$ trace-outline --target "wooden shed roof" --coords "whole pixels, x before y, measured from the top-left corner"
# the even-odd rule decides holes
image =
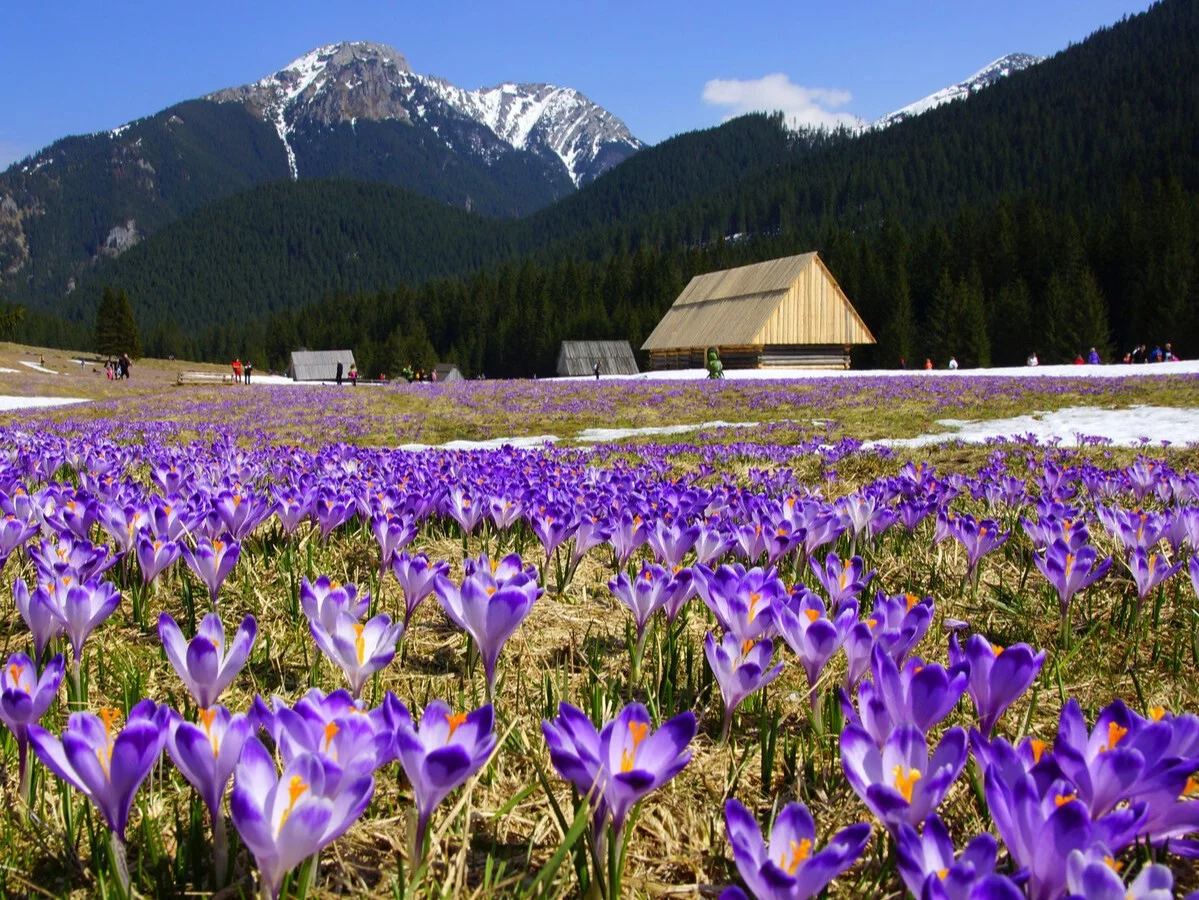
[[[875,339],[816,252],[695,276],[689,283],[641,347],[651,351],[715,346],[719,347],[777,345],[843,345],[875,343]]]
[[[637,374],[639,370],[633,351],[628,341],[562,341],[556,367],[557,374],[561,376],[591,376],[596,359],[600,361],[601,374],[608,375],[615,374],[628,375]]]
[[[288,374],[296,381],[333,381],[336,376],[336,366],[339,361],[343,364],[343,377],[348,378],[349,369],[355,362],[352,350],[332,350],[328,351],[292,351]]]

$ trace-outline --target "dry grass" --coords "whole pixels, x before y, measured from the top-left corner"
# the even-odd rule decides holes
[[[547,771],[559,805],[571,809],[571,791],[551,771],[539,727],[552,695],[587,708],[594,691],[607,718],[628,698],[661,702],[660,657],[652,640],[643,685],[630,686],[625,648],[627,613],[608,595],[609,564],[593,551],[566,592],[544,596],[501,656],[497,727],[504,739],[491,765],[436,815],[432,869],[417,894],[495,895],[511,891],[550,857],[563,837],[535,773],[537,764]],[[1199,707],[1193,639],[1196,602],[1190,587],[1177,577],[1164,592],[1159,625],[1128,634],[1110,624],[1113,613],[1128,602],[1130,584],[1115,576],[1079,603],[1071,648],[1058,649],[1056,605],[1034,571],[1025,590],[1018,590],[1029,547],[1021,533],[985,561],[977,595],[961,584],[965,556],[948,545],[930,550],[931,521],[911,540],[894,529],[869,555],[879,588],[933,593],[938,603],[937,623],[917,652],[945,663],[944,616],[962,618],[1003,645],[1023,640],[1051,652],[1036,689],[1008,712],[1000,728],[1011,737],[1022,731],[1051,739],[1064,697],[1076,696],[1089,715],[1117,696],[1140,708],[1159,704],[1181,712]],[[702,636],[711,623],[701,603],[693,601],[681,646],[685,658],[674,685],[682,708],[693,708],[701,722],[692,762],[676,780],[646,801],[631,844],[626,889],[645,896],[692,894],[735,879],[723,833],[722,803],[735,795],[765,818],[790,798],[808,802],[823,834],[868,815],[841,776],[835,738],[813,731],[802,670],[780,643],[785,675],[770,688],[765,705],[780,716],[778,757],[768,783],[761,780],[761,699],[750,700],[740,713],[729,745],[718,745],[719,703],[704,672]],[[248,611],[258,618],[260,635],[249,665],[223,699],[233,709],[246,709],[256,693],[297,699],[311,682],[327,691],[341,686],[339,672],[318,657],[304,623],[288,614],[290,583],[276,540],[270,533],[247,540],[239,567],[222,592],[221,614],[229,629]],[[391,895],[408,840],[410,794],[394,765],[380,774],[369,815],[323,856],[318,894]],[[412,707],[442,697],[459,709],[482,703],[482,671],[466,674],[463,640],[431,600],[420,609],[397,660],[367,690],[372,705],[389,689]],[[130,623],[127,607],[96,632],[87,648],[92,706],[126,707],[143,694],[182,707],[186,696],[158,646],[157,636]],[[80,865],[62,854],[57,794],[46,791],[38,808],[45,825],[23,828],[11,814],[0,827],[0,842],[16,868],[36,873],[36,883],[56,895],[92,892],[85,839]],[[147,829],[162,837],[153,871],[143,873],[142,889],[151,893],[203,891],[203,882],[176,884],[167,862],[179,853],[173,822],[189,809],[189,793],[179,777],[165,767],[144,792],[131,834],[132,860]],[[298,573],[327,574],[373,588],[377,608],[395,613],[403,600],[391,576],[378,583],[371,535],[354,527],[338,531],[327,545],[308,533],[294,552]],[[867,858],[835,885],[832,896],[899,896],[893,872],[879,884],[884,846],[878,837]],[[956,837],[962,841],[986,826],[964,775],[942,808]],[[461,572],[462,542],[436,528],[421,533],[416,546]],[[862,457],[842,467],[841,491],[898,467],[901,461]],[[148,622],[164,609],[182,620],[184,612],[178,569],[154,592]],[[972,470],[983,455],[945,450],[938,463]],[[949,723],[970,725],[973,713],[965,699]],[[23,630],[10,622],[5,650],[24,643]],[[488,858],[505,863],[504,873],[485,882]],[[561,870],[557,890],[574,891],[569,864]],[[240,859],[241,888],[249,888],[249,858]],[[830,687],[840,679],[842,665],[836,661],[825,677]],[[61,728],[62,714],[52,710],[48,727]],[[476,537],[467,546],[472,556],[484,549]],[[26,575],[11,564],[5,576]],[[9,890],[23,883],[12,873]]]

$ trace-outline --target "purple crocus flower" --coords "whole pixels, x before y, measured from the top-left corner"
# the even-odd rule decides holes
[[[726,829],[738,871],[753,895],[761,900],[805,900],[818,894],[836,877],[851,866],[860,857],[870,838],[871,826],[866,823],[853,824],[834,835],[822,849],[816,849],[815,823],[803,803],[790,803],[779,813],[773,824],[768,846],[752,814],[738,800],[730,799],[725,804]]]
[[[963,514],[953,519],[950,527],[952,536],[962,543],[967,552],[967,575],[974,572],[981,558],[1005,543],[1010,536],[1010,531],[1002,532],[997,522],[992,519],[975,520],[973,516]]]
[[[814,709],[818,701],[816,687],[823,669],[844,643],[850,629],[858,620],[856,601],[848,601],[832,619],[827,615],[823,601],[808,590],[801,588],[799,602],[779,607],[777,614],[777,624],[780,635],[800,660],[806,674]]]
[[[187,567],[208,587],[211,602],[215,608],[220,587],[232,571],[240,556],[240,545],[228,532],[218,538],[212,539],[202,538],[198,539],[195,552],[185,546],[181,550],[181,554]]]
[[[930,879],[938,880],[948,897],[963,898],[971,896],[970,889],[977,881],[994,873],[998,844],[990,834],[980,834],[971,840],[959,857],[955,859],[955,849],[948,830],[939,817],[934,814],[926,819],[922,836],[908,823],[899,823],[896,835],[896,846],[898,854],[898,869],[906,887],[913,897],[924,897],[924,890]]]
[[[256,621],[252,615],[247,615],[240,624],[231,643],[226,649],[224,627],[219,615],[211,612],[203,619],[194,638],[189,643],[172,617],[164,612],[159,616],[158,631],[168,659],[200,709],[211,708],[242,668],[249,656],[256,636]]]
[[[413,788],[417,809],[416,847],[418,855],[423,855],[424,837],[432,813],[447,795],[482,768],[490,757],[497,743],[494,727],[494,711],[490,704],[468,713],[453,713],[450,706],[436,699],[425,708],[419,726],[415,726],[407,709],[400,704],[401,713],[395,734],[399,760]]]
[[[634,669],[639,671],[640,662],[646,636],[646,626],[654,613],[668,605],[676,615],[682,603],[691,592],[692,582],[690,572],[676,576],[664,567],[644,561],[640,571],[632,580],[623,572],[608,582],[609,591],[633,614],[636,636],[636,646],[634,652]]]
[[[881,750],[863,728],[850,724],[843,730],[840,741],[843,770],[851,786],[866,805],[894,833],[900,822],[915,826],[936,810],[965,765],[967,754],[966,732],[960,728],[952,728],[945,732],[940,744],[930,757],[925,737],[915,725],[900,725],[891,732]]]
[[[404,627],[399,623],[393,624],[389,615],[382,612],[362,624],[348,612],[338,611],[333,628],[328,630],[319,619],[310,621],[310,632],[320,650],[340,668],[349,682],[351,694],[357,699],[366,683],[373,674],[390,663],[396,654],[396,646]]]
[[[375,513],[370,520],[372,532],[381,550],[381,572],[385,572],[392,563],[398,553],[414,539],[417,533],[417,527],[411,515],[404,516],[387,513]]]
[[[577,526],[573,535],[573,546],[570,562],[571,567],[577,567],[585,555],[595,547],[610,541],[613,531],[611,526],[607,520],[593,515],[582,514],[578,517]]]
[[[555,508],[549,507],[538,510],[528,516],[531,529],[541,544],[548,560],[559,546],[573,535],[578,523],[567,513]]]
[[[48,577],[58,574],[69,573],[81,580],[97,578],[117,563],[117,558],[107,545],[94,545],[89,541],[63,533],[56,541],[44,540],[28,548],[29,556],[40,573]]]
[[[479,502],[461,487],[454,487],[450,491],[445,501],[445,512],[458,523],[464,534],[470,534],[474,529],[487,511],[486,503]]]
[[[997,830],[1013,861],[1028,871],[1027,896],[1032,900],[1050,900],[1059,896],[1066,882],[1065,860],[1073,850],[1085,851],[1097,842],[1105,843],[1118,852],[1134,838],[1138,823],[1144,819],[1144,805],[1124,808],[1093,822],[1088,808],[1077,796],[1069,782],[1062,780],[1056,781],[1043,793],[1039,791],[1031,774],[1008,780],[996,765],[985,770],[984,794]]]
[[[354,514],[356,510],[356,503],[352,497],[347,495],[340,495],[330,491],[323,491],[315,497],[311,506],[311,516],[316,522],[321,533],[322,539],[327,539],[331,532],[347,522]]]
[[[1049,545],[1044,554],[1034,554],[1034,563],[1058,593],[1063,621],[1067,616],[1069,603],[1075,594],[1085,589],[1106,575],[1113,562],[1111,556],[1097,564],[1097,553],[1094,548],[1086,545],[1072,549],[1066,542],[1059,538]]]
[[[255,736],[247,740],[236,769],[230,803],[231,818],[242,839],[255,858],[265,893],[273,898],[278,896],[285,875],[308,857],[318,852],[342,835],[365,810],[373,794],[374,778],[367,774],[333,791],[328,787],[323,759],[316,754],[305,754],[295,759],[279,775],[271,757]]]
[[[23,798],[29,802],[27,779],[28,726],[39,722],[55,699],[64,675],[65,662],[61,653],[52,658],[39,677],[34,663],[24,653],[15,653],[9,657],[0,676],[0,718],[13,734],[18,746],[18,765]]]
[[[303,520],[311,514],[315,496],[311,490],[284,489],[276,492],[275,497],[276,502],[274,510],[279,519],[285,533],[294,534]]]
[[[1120,802],[1129,798],[1145,769],[1145,756],[1132,740],[1125,740],[1138,725],[1123,702],[1117,701],[1104,709],[1089,733],[1076,698],[1071,698],[1064,706],[1060,715],[1058,735],[1054,744],[1054,756],[1063,775],[1075,786],[1077,795],[1087,806],[1092,816],[1096,818],[1109,812]],[[1169,736],[1162,728],[1162,734],[1152,740],[1153,745]]]
[[[872,736],[879,747],[884,745],[887,737],[897,725],[914,724],[925,734],[949,715],[966,689],[970,671],[963,662],[948,670],[935,663],[926,663],[917,656],[907,660],[901,670],[889,655],[876,646],[870,659],[873,678],[862,681],[858,690],[856,711],[847,693],[842,690],[841,705],[848,720],[860,726]]]
[[[34,520],[24,520],[12,514],[6,514],[0,521],[0,570],[13,552],[24,545],[38,530],[38,523]]]
[[[449,618],[472,637],[483,660],[489,698],[494,696],[496,662],[505,643],[531,611],[534,603],[544,592],[538,585],[536,578],[521,568],[520,558],[514,554],[497,563],[492,563],[484,557],[480,563],[469,565],[461,586],[456,585],[443,575],[436,578],[435,589],[439,602]]]
[[[391,562],[391,570],[404,593],[405,607],[403,624],[405,632],[417,608],[433,592],[437,576],[445,577],[449,571],[449,563],[444,561],[430,562],[426,554],[422,553],[411,556],[402,552],[395,555]]]
[[[843,645],[847,662],[847,666],[844,684],[845,690],[852,690],[868,669],[872,652],[875,645],[875,635],[868,621],[859,621],[848,630]]]
[[[212,508],[219,518],[224,529],[231,534],[234,540],[240,540],[245,538],[274,513],[275,509],[272,503],[249,488],[240,487],[236,490],[219,492],[212,503]]]
[[[700,597],[713,613],[724,631],[733,633],[740,641],[755,640],[773,635],[776,627],[776,616],[787,595],[783,583],[779,580],[773,567],[765,570],[758,568],[747,570],[739,564],[721,566],[714,571],[700,564],[695,567],[696,584]]]
[[[874,636],[874,642],[880,646],[899,664],[923,638],[930,627],[935,607],[932,597],[920,597],[914,594],[886,595],[880,592],[876,595],[872,612],[866,621]]]
[[[671,524],[659,519],[648,532],[647,539],[654,554],[663,565],[671,569],[681,566],[684,557],[694,546],[700,535],[700,526],[688,526],[678,522]]]
[[[33,635],[36,660],[41,660],[45,648],[52,639],[62,631],[63,623],[49,594],[45,589],[38,587],[31,594],[24,579],[15,579],[13,586],[14,602],[23,620]]]
[[[355,620],[361,619],[369,610],[370,602],[370,594],[365,591],[360,598],[357,587],[353,584],[341,584],[332,580],[327,576],[322,575],[314,582],[309,582],[307,578],[302,578],[299,593],[299,598],[302,611],[310,623],[320,623],[328,632],[334,628],[339,614],[345,613]]]
[[[1160,864],[1151,864],[1144,867],[1127,887],[1119,874],[1119,864],[1115,863],[1112,852],[1101,844],[1095,844],[1086,851],[1072,850],[1066,858],[1066,886],[1070,896],[1068,900],[1149,900],[1174,900],[1173,877],[1170,867]]]
[[[210,707],[200,709],[197,723],[188,722],[176,713],[171,715],[166,744],[166,748],[172,760],[183,776],[196,790],[208,809],[214,823],[221,817],[221,802],[227,785],[240,758],[244,744],[251,735],[252,724],[245,714],[232,714],[223,705],[215,704]]]
[[[699,565],[710,566],[715,563],[729,551],[736,542],[735,538],[722,529],[709,526],[701,526],[694,547]]]
[[[28,726],[29,739],[39,759],[56,775],[76,788],[96,806],[117,839],[124,843],[126,825],[133,798],[140,785],[159,759],[168,734],[169,709],[145,698],[131,709],[125,726],[118,735],[112,730],[121,713],[116,709],[103,709],[98,716],[89,712],[72,712],[61,740],[35,723]]]
[[[985,737],[989,737],[1001,715],[1018,698],[1024,693],[1036,678],[1045,660],[1045,652],[1035,653],[1027,644],[1019,643],[1006,648],[989,642],[983,636],[976,634],[968,637],[964,651],[960,646],[956,634],[951,636],[949,644],[949,659],[952,666],[968,665],[970,676],[967,691],[974,703],[979,717],[979,728]]]
[[[704,645],[706,658],[720,689],[723,701],[723,712],[721,740],[727,739],[733,715],[736,709],[747,697],[773,681],[782,672],[783,664],[769,668],[774,650],[773,642],[769,639],[758,642],[740,642],[733,634],[726,634],[719,643],[710,630],[706,635]]]
[[[153,582],[157,576],[175,563],[181,554],[181,545],[176,541],[153,537],[142,531],[136,542],[136,555],[146,584]]]
[[[830,552],[822,566],[813,559],[808,560],[813,573],[824,588],[829,598],[829,607],[834,613],[845,600],[855,599],[874,577],[875,571],[864,572],[864,563],[861,557],[855,556],[843,563],[836,553]]]
[[[53,612],[58,618],[72,646],[74,666],[78,666],[83,645],[90,633],[107,619],[120,603],[121,595],[110,582],[102,582],[94,579],[80,584],[71,584],[60,596],[61,606],[53,606]]]
[[[610,540],[615,552],[617,569],[623,569],[635,550],[648,540],[648,528],[640,515],[636,515],[626,510],[622,512],[619,519],[611,524],[612,530]]]
[[[356,706],[350,705],[334,718],[325,719],[326,710],[318,704],[309,703],[290,708],[282,706],[277,710],[274,726],[280,758],[285,766],[301,755],[312,753],[320,755],[325,765],[327,788],[336,791],[343,782],[348,783],[365,774],[372,774],[378,767],[394,760],[395,730],[399,718],[389,721],[385,712],[365,714]],[[384,704],[397,704],[401,711],[403,705],[390,694]]]
[[[1137,588],[1138,596],[1141,601],[1160,584],[1173,575],[1182,567],[1182,560],[1172,565],[1160,554],[1151,552],[1142,547],[1137,547],[1131,551],[1128,563],[1128,567]]]
[[[523,510],[523,505],[520,500],[508,497],[491,497],[488,501],[488,514],[498,531],[507,531],[521,517]]]
[[[630,703],[598,733],[586,715],[568,704],[560,703],[558,716],[553,722],[543,721],[542,726],[554,767],[583,794],[592,796],[597,844],[604,820],[610,812],[618,840],[628,813],[637,802],[678,774],[692,757],[688,747],[697,730],[693,713],[682,713],[667,721],[656,731],[652,731],[648,710],[639,703]]]

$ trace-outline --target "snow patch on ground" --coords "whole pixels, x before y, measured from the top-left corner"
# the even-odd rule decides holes
[[[1106,409],[1094,407],[1072,407],[1050,412],[1036,412],[1001,420],[938,420],[937,424],[953,431],[896,439],[886,439],[871,443],[892,447],[921,447],[957,441],[978,445],[994,438],[1031,436],[1042,442],[1057,441],[1064,445],[1078,445],[1080,437],[1104,438],[1119,446],[1139,446],[1145,443],[1191,444],[1199,441],[1199,409],[1146,406],[1136,406],[1126,409]]]
[[[642,436],[672,435],[710,428],[746,428],[758,426],[758,422],[731,422],[716,420],[694,424],[683,424],[667,426],[650,426],[639,428],[593,428],[581,430],[574,439],[577,441],[606,442]]]
[[[0,411],[5,411],[62,406],[88,402],[85,398],[74,398],[31,397],[9,396],[0,396]]]
[[[739,428],[756,427],[757,422],[728,422],[716,420],[700,423],[665,426],[650,426],[639,428],[615,429],[594,428],[581,430],[572,440],[579,442],[604,443],[633,437],[678,434],[710,428]],[[509,446],[515,448],[537,448],[560,441],[560,436],[546,435],[507,437],[479,440],[456,440],[438,445],[414,443],[400,445],[397,449],[415,451],[431,449],[454,450],[489,450]]]
[[[0,367],[0,374],[18,374],[18,370],[13,369],[5,367]]]
[[[46,368],[35,362],[21,360],[20,364],[38,372],[55,375],[59,374],[57,371]]]

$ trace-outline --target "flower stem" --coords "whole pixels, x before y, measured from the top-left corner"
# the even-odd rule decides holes
[[[27,819],[31,802],[31,783],[32,767],[29,763],[28,754],[28,738],[23,736],[18,739],[20,787],[20,795],[22,803],[20,809],[21,820]]]
[[[226,825],[222,814],[218,809],[212,816],[213,840],[214,875],[214,887],[217,891],[225,885],[228,867],[228,842]]]
[[[109,844],[110,858],[113,870],[120,884],[122,898],[130,896],[130,879],[128,868],[125,844],[115,832],[110,832],[110,840]]]

